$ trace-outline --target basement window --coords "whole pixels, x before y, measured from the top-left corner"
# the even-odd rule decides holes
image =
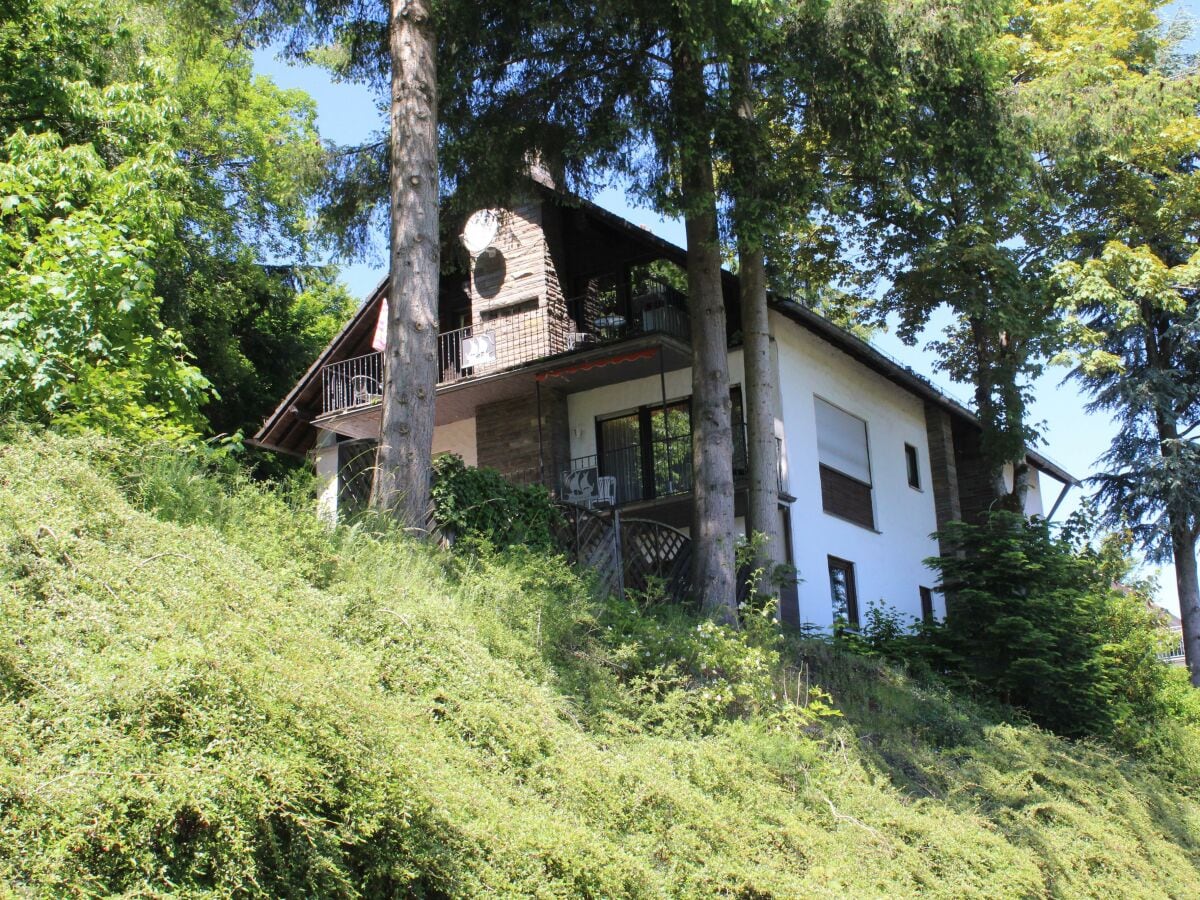
[[[871,472],[865,421],[819,398],[815,398],[819,465],[823,508],[825,512],[869,529],[874,529]]]

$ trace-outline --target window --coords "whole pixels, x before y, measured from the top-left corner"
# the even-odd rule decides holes
[[[916,490],[921,488],[920,475],[917,450],[913,445],[905,444],[904,447],[906,462],[908,485]]]
[[[833,617],[835,624],[842,620],[856,630],[859,626],[859,615],[853,563],[830,555],[828,561]]]
[[[818,451],[823,509],[827,512],[867,528],[874,528],[871,488],[871,474],[865,421],[846,412],[819,398],[815,398]]]
[[[928,624],[934,621],[933,595],[931,589],[922,585],[919,589],[920,594],[921,612],[922,621]]]
[[[615,477],[617,482],[617,503],[621,504],[686,493],[692,489],[692,435],[691,402],[689,398],[663,404],[658,403],[641,407],[634,411],[596,420],[598,450],[595,463],[601,475]],[[740,386],[731,387],[734,448],[734,467],[735,477],[745,473],[745,437]]]

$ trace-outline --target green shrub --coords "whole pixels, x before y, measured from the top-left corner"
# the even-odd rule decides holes
[[[738,631],[711,625],[683,610],[601,602],[561,558],[520,547],[450,555],[378,522],[330,530],[218,459],[125,447],[102,438],[15,432],[0,447],[0,825],[0,895],[252,897],[533,896],[549,897],[1196,896],[1200,891],[1200,806],[1186,789],[1139,762],[1020,724],[998,724],[991,711],[934,685],[914,684],[887,663],[778,633],[765,608]]]
[[[992,512],[979,526],[953,522],[939,535],[950,552],[928,561],[940,574],[948,606],[945,626],[931,631],[928,658],[947,675],[1027,712],[1035,722],[1068,736],[1115,738],[1127,747],[1138,744],[1137,734],[1154,727],[1165,711],[1163,698],[1171,675],[1156,657],[1161,632],[1147,606],[1146,595],[1116,588],[1113,559],[1082,544],[1088,528],[1080,519],[1056,534],[1044,520],[1029,520],[1009,512]]]
[[[559,517],[547,490],[540,485],[523,486],[512,484],[494,469],[467,467],[462,458],[454,454],[443,454],[435,459],[432,493],[436,521],[443,530],[455,538],[482,539],[499,548],[520,544],[538,549],[552,549],[556,546],[555,535]]]

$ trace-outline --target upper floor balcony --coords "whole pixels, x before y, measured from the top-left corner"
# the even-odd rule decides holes
[[[638,285],[626,312],[616,311],[588,297],[573,298],[557,306],[541,306],[535,301],[520,303],[485,313],[479,323],[443,332],[438,337],[439,387],[512,370],[540,360],[575,353],[641,336],[659,334],[690,344],[690,328],[685,296],[660,280],[647,278]],[[321,369],[321,415],[352,411],[378,403],[383,395],[383,353],[375,352],[328,364]]]

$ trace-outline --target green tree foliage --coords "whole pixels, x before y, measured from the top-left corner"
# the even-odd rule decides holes
[[[132,434],[161,433],[184,439],[201,429],[199,410],[209,385],[184,358],[180,335],[162,324],[161,303],[154,290],[154,261],[169,243],[182,211],[177,194],[186,177],[168,140],[178,111],[169,97],[165,76],[129,47],[129,34],[116,28],[104,4],[78,0],[29,0],[9,7],[0,24],[0,70],[6,98],[0,154],[0,212],[4,225],[0,256],[0,411],[31,420],[91,425]]]
[[[1163,35],[1157,16],[1159,1],[1124,3],[1029,2],[1022,11],[1029,37],[1011,49],[1030,77],[1028,102],[1039,109],[1037,121],[1046,144],[1057,150],[1057,172],[1070,188],[1068,210],[1073,226],[1054,280],[1065,316],[1075,376],[1093,396],[1092,410],[1111,412],[1122,426],[1102,460],[1105,469],[1096,481],[1109,525],[1132,530],[1153,559],[1174,559],[1188,662],[1194,684],[1200,685],[1200,580],[1195,552],[1200,531],[1200,349],[1200,252],[1197,247],[1200,212],[1200,76],[1193,61],[1176,54],[1178,35]]]
[[[888,39],[878,42],[876,51],[898,75],[899,90],[883,89],[874,126],[850,130],[863,136],[857,148],[851,145],[841,195],[856,235],[862,268],[884,279],[888,287],[873,312],[878,317],[897,314],[901,339],[914,344],[936,310],[947,308],[953,316],[942,338],[932,342],[940,367],[956,380],[972,385],[982,428],[981,450],[990,469],[994,496],[1019,509],[1024,491],[1024,478],[1015,479],[1010,492],[1002,477],[1006,464],[1023,474],[1026,445],[1036,436],[1025,414],[1030,380],[1040,371],[1054,334],[1051,299],[1044,289],[1055,219],[1051,214],[1051,193],[1034,156],[1029,126],[1012,104],[1012,80],[999,45],[1006,26],[1007,4],[983,0],[949,10],[944,4],[895,4],[884,18]]]
[[[1037,722],[1064,735],[1102,737],[1132,749],[1146,747],[1171,730],[1171,720],[1195,716],[1196,711],[1178,703],[1174,672],[1157,660],[1165,636],[1159,619],[1152,613],[1145,585],[1130,584],[1126,548],[1110,541],[1095,551],[1081,544],[1085,523],[1081,518],[1057,535],[1044,520],[1027,520],[1010,512],[994,512],[981,524],[952,523],[940,535],[950,552],[927,562],[939,572],[948,603],[945,626],[930,631],[934,664],[971,687],[1024,710]]]
[[[304,367],[350,304],[322,271],[296,268],[310,240],[307,206],[323,161],[311,100],[252,77],[248,47],[220,28],[232,19],[223,4],[210,6],[201,18],[149,2],[94,3],[89,0],[23,0],[7,7],[0,25],[0,125],[4,271],[0,281],[4,312],[0,341],[4,412],[30,419],[185,437],[213,428],[228,432],[253,426]]]

